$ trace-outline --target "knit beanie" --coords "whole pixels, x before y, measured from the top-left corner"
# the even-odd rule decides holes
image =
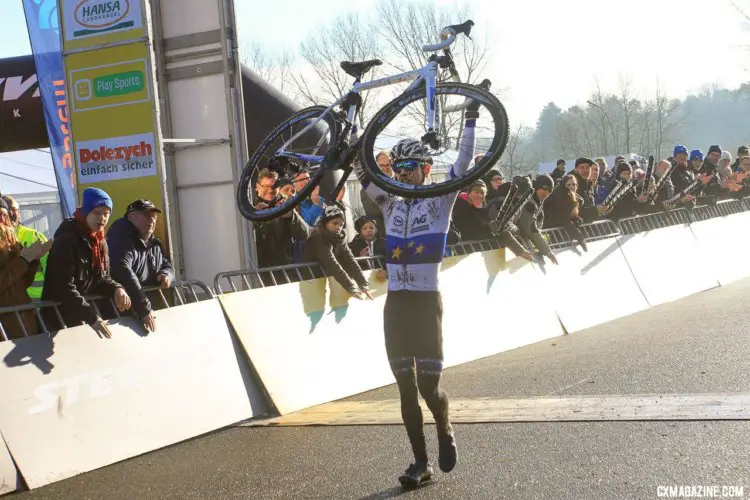
[[[720,154],[722,153],[722,150],[720,146],[718,145],[711,145],[709,148],[707,155],[708,154],[712,154],[710,153],[716,152]]]
[[[702,151],[698,149],[694,150],[692,150],[689,157],[690,161],[697,159],[703,160],[704,159],[704,155]]]
[[[533,184],[535,189],[547,189],[551,191],[554,187],[554,181],[549,174],[539,174],[536,178]]]
[[[688,155],[687,147],[677,144],[674,149],[673,156],[677,156],[679,154],[683,154]]]
[[[97,207],[101,206],[105,206],[112,210],[113,210],[113,203],[111,197],[103,190],[96,188],[88,188],[84,190],[81,208],[82,214],[86,216]]]

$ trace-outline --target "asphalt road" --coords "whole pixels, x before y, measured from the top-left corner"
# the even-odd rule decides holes
[[[438,473],[431,485],[403,494],[395,479],[411,457],[402,426],[271,428],[236,427],[222,431],[16,496],[22,499],[260,499],[372,499],[397,497],[427,499],[511,498],[548,499],[610,499],[659,498],[659,487],[712,485],[744,487],[743,496],[750,499],[750,424],[746,421],[613,422],[571,422],[456,425],[460,456],[456,470],[448,475]],[[748,317],[749,280],[731,286],[712,290],[586,331],[515,350],[447,370],[444,381],[446,391],[457,398],[643,394],[750,393],[750,351]],[[351,398],[363,401],[397,398],[394,385]],[[427,429],[431,450],[436,450],[433,428]]]

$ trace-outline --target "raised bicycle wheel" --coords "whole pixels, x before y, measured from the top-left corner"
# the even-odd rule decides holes
[[[237,206],[242,216],[251,221],[266,221],[274,219],[290,211],[310,195],[323,178],[324,172],[321,160],[331,146],[335,145],[339,136],[339,130],[335,119],[331,113],[324,113],[326,108],[322,106],[312,106],[299,111],[276,127],[253,153],[241,174],[236,193]],[[256,184],[259,173],[266,168],[277,172],[280,179],[293,180],[303,174],[309,174],[309,180],[303,188],[272,206],[263,208]],[[285,151],[291,155],[298,155],[294,158],[276,156],[279,148],[296,134],[320,117],[317,125],[290,144]],[[279,195],[279,182],[276,188],[263,193]]]
[[[407,138],[421,139],[427,131],[425,121],[426,111],[426,89],[422,87],[396,98],[376,113],[363,133],[360,155],[363,160],[362,165],[368,176],[375,184],[384,190],[395,195],[412,198],[431,197],[458,191],[483,176],[500,158],[507,144],[509,125],[505,108],[493,94],[475,85],[459,83],[441,83],[436,86],[436,131],[441,143],[437,149],[427,146],[433,161],[429,184],[413,185],[398,181],[384,174],[376,162],[377,151],[391,149],[400,139]],[[465,102],[467,97],[478,102],[480,115],[475,130],[475,150],[473,156],[485,155],[481,160],[456,177],[451,178],[448,172],[458,156],[459,144],[464,125],[464,111],[447,111]]]

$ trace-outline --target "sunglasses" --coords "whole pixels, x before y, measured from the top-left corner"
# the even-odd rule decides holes
[[[426,165],[426,163],[422,161],[416,160],[402,160],[395,163],[392,168],[394,171],[405,170],[410,171],[422,166]]]

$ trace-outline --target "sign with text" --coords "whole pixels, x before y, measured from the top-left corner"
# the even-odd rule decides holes
[[[115,63],[69,71],[71,86],[73,90],[73,112],[79,112],[98,109],[109,108],[150,101],[151,97],[147,76],[147,62],[145,58],[136,60]]]
[[[157,174],[153,134],[141,134],[129,136],[87,141],[79,141],[76,145],[76,151],[79,169],[79,182],[86,184],[123,179],[130,179],[140,177],[153,176]]]
[[[128,40],[134,40],[144,36],[142,0],[61,0],[65,49],[69,49]]]
[[[156,115],[155,81],[150,60],[150,48],[147,42],[139,42],[72,53],[65,57],[70,93],[71,122],[74,135],[75,166],[80,194],[86,187],[96,187],[104,190],[112,197],[115,213],[122,213],[127,205],[139,198],[148,198],[164,211],[161,176],[162,158]],[[159,217],[155,233],[168,246],[165,217]],[[111,217],[110,224],[118,218]]]

